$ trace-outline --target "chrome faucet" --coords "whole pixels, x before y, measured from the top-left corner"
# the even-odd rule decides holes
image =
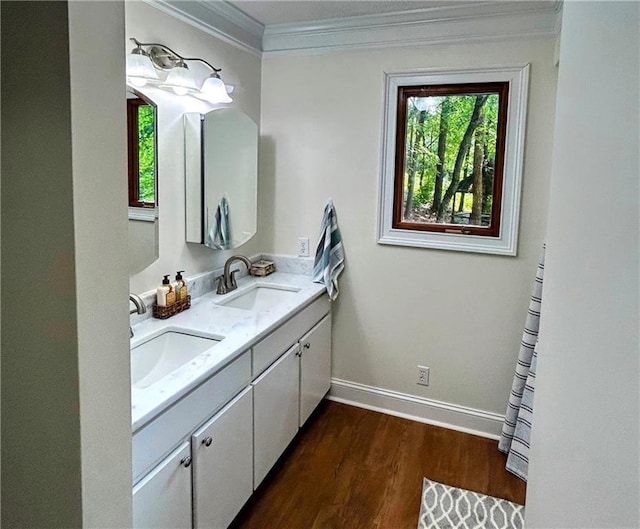
[[[236,255],[229,258],[224,265],[224,271],[223,275],[218,277],[217,294],[225,294],[234,290],[237,289],[237,283],[234,275],[239,272],[239,269],[231,271],[230,266],[236,261],[241,261],[246,265],[248,270],[250,270],[252,265],[251,261],[247,257],[240,255]]]
[[[144,314],[147,309],[145,304],[143,300],[137,295],[131,293],[129,297],[130,302],[132,302],[135,306],[135,308],[130,310],[130,315],[135,313],[140,314]],[[132,338],[134,335],[131,325],[130,328],[130,337]]]

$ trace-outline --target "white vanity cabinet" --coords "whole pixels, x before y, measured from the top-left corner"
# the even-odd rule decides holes
[[[133,529],[192,529],[192,518],[196,505],[200,506],[199,518],[195,518],[196,526],[209,529],[225,528],[252,492],[252,431],[253,425],[251,387],[251,353],[247,351],[136,432],[133,437],[133,467],[134,479],[141,477],[133,489]],[[207,502],[226,505],[217,515],[229,520],[218,525],[205,506]],[[207,476],[207,471],[213,469],[217,474],[213,478]],[[201,443],[208,435],[212,438],[212,444]],[[233,460],[233,465],[228,465],[228,459]],[[207,521],[198,525],[200,519]]]
[[[133,529],[226,529],[276,462],[329,389],[331,365],[331,326],[330,301],[323,295],[295,314],[253,346],[135,432],[133,436]]]
[[[329,390],[331,371],[331,321],[329,301],[323,296],[279,328],[253,348],[253,375],[275,358],[274,362],[254,380],[254,489],[258,486],[295,436],[297,432]]]
[[[300,391],[299,426],[302,427],[306,421],[330,389],[331,367],[331,313],[329,313],[311,330],[300,339]]]
[[[253,412],[252,387],[248,387],[228,405],[194,434],[191,439],[191,447],[193,459],[193,520],[195,529],[226,529],[253,492]]]
[[[254,437],[255,441],[254,462],[254,489],[258,486],[294,437],[298,430],[299,398],[299,384],[298,380],[299,366],[299,346],[296,344],[254,381]]]
[[[191,479],[191,457],[189,444],[185,442],[164,460],[137,484],[133,489],[133,527],[137,529],[165,528],[186,529],[190,528],[192,516],[191,507],[192,494]]]

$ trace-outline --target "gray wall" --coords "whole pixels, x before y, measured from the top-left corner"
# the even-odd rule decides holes
[[[2,252],[3,256],[2,301],[2,469],[3,523],[10,527],[77,527],[81,525],[80,462],[80,420],[79,416],[77,323],[74,276],[74,261],[69,57],[66,3],[2,2],[2,170],[4,177],[2,193]],[[39,35],[38,41],[23,38],[27,28],[30,33]],[[42,42],[48,43],[43,54]]]
[[[635,2],[567,2],[564,7],[558,88],[554,155],[549,212],[548,247],[545,274],[530,471],[527,493],[526,526],[530,528],[579,527],[639,527],[639,419],[638,266],[638,198],[639,35],[639,4]]]
[[[130,428],[130,403],[128,371],[126,236],[126,196],[112,176],[114,168],[125,180],[124,71],[123,57],[124,17],[122,2],[71,3],[61,2],[2,2],[2,172],[4,176],[2,199],[2,304],[2,516],[5,527],[127,527],[131,521]]]

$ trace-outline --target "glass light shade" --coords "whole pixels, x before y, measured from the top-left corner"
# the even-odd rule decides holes
[[[163,88],[170,88],[178,95],[185,95],[191,91],[197,90],[197,87],[186,65],[181,65],[179,64],[170,71],[165,81],[161,86]]]
[[[202,86],[198,97],[212,103],[229,103],[233,101],[228,94],[225,86],[222,80],[216,76],[211,76],[206,79]]]
[[[127,56],[127,61],[126,70],[129,81],[135,86],[143,86],[150,80],[158,80],[159,78],[155,69],[151,61],[147,55],[140,53],[134,53],[135,51]]]

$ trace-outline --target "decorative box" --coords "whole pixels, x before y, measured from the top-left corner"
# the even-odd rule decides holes
[[[275,272],[275,266],[273,261],[265,260],[265,259],[254,262],[250,270],[250,274],[254,276],[266,276],[274,272]]]

